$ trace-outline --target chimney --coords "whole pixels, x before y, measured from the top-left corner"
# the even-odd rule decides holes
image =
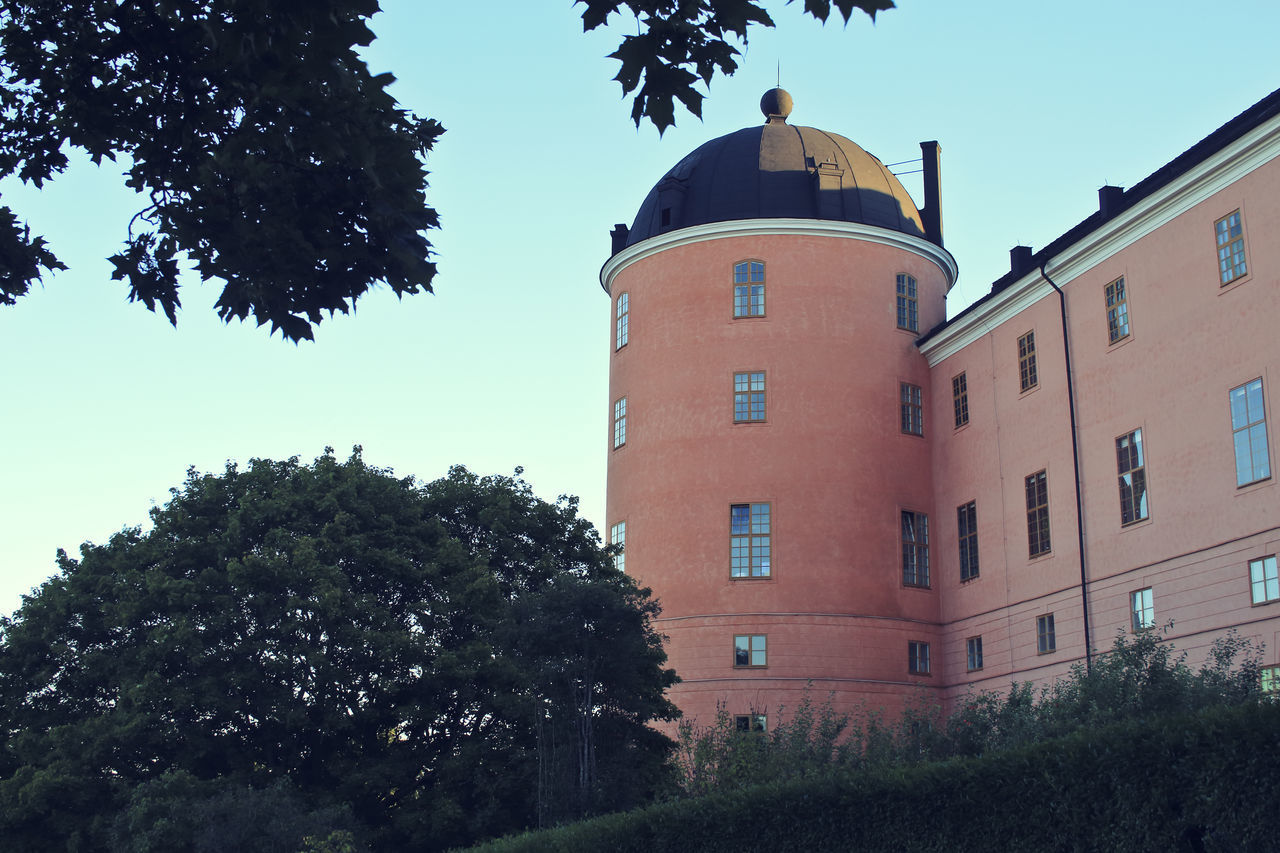
[[[1030,270],[1033,266],[1032,258],[1033,252],[1032,248],[1028,246],[1015,246],[1010,251],[1010,260],[1011,272],[1016,276],[1021,276]]]
[[[612,254],[616,254],[626,248],[627,242],[629,235],[629,228],[624,224],[616,224],[611,233],[612,243]]]
[[[1099,211],[1104,219],[1109,218],[1119,211],[1124,193],[1124,188],[1116,186],[1107,185],[1100,188],[1098,192],[1099,200]]]
[[[940,147],[937,141],[927,141],[921,143],[924,192],[924,207],[920,210],[926,239],[940,247],[943,247],[943,237],[940,201]]]

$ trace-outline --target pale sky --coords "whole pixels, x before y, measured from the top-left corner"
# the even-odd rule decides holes
[[[228,459],[315,457],[329,444],[342,456],[361,443],[368,462],[428,481],[460,463],[479,473],[510,474],[517,464],[540,496],[579,495],[584,515],[602,529],[608,429],[609,302],[597,280],[614,223],[630,223],[647,190],[679,159],[704,141],[762,120],[757,102],[778,76],[796,102],[790,121],[843,134],[888,164],[917,157],[922,139],[941,142],[944,240],[961,268],[949,314],[977,299],[1006,270],[1012,245],[1042,246],[1095,210],[1101,184],[1131,186],[1278,86],[1279,3],[1269,0],[1081,0],[1071,3],[900,0],[898,9],[823,28],[793,5],[769,4],[780,30],[755,32],[736,76],[712,83],[702,122],[686,114],[661,138],[649,125],[634,129],[607,55],[635,22],[585,37],[569,0],[496,0],[485,5],[384,0],[368,55],[375,72],[392,71],[400,104],[449,128],[430,158],[430,202],[441,212],[443,228],[431,235],[440,267],[435,293],[398,301],[386,290],[364,297],[354,315],[322,323],[315,342],[295,346],[250,325],[223,325],[210,308],[220,288],[189,283],[177,327],[126,300],[126,286],[110,280],[109,263],[141,203],[124,188],[120,166],[80,164],[40,192],[6,182],[2,195],[72,269],[52,276],[16,306],[0,309],[0,448],[0,612],[9,613],[55,569],[54,553],[147,521],[150,506],[163,503],[189,467],[220,472]],[[905,176],[906,186],[921,203],[919,176]]]

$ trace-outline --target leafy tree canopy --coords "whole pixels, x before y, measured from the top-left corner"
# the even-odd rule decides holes
[[[127,224],[123,249],[111,257],[114,279],[127,282],[130,298],[177,321],[180,261],[189,259],[200,279],[224,282],[215,308],[225,321],[251,319],[292,341],[310,338],[324,315],[350,311],[359,297],[381,281],[399,296],[430,290],[436,270],[426,232],[439,224],[436,211],[426,203],[425,157],[444,128],[435,120],[407,112],[387,91],[392,74],[372,75],[356,50],[374,39],[366,21],[379,10],[377,0],[172,0],[137,4],[111,0],[8,0],[0,5],[0,177],[16,176],[38,187],[67,168],[69,148],[83,149],[95,163],[119,159],[128,163],[126,183],[150,202]],[[579,0],[585,31],[605,26],[612,15],[634,15],[639,33],[625,36],[615,53],[623,92],[634,93],[632,119],[652,121],[660,131],[673,124],[675,100],[700,117],[702,96],[694,85],[736,70],[737,46],[752,25],[774,25],[763,5],[752,0]],[[31,234],[11,208],[0,205],[0,305],[15,303],[47,271],[66,269],[41,236]],[[856,7],[870,14],[893,6],[891,0],[833,0],[847,22]],[[825,22],[832,0],[804,0],[804,11]]]
[[[475,476],[461,467],[425,486],[364,465],[358,450],[344,463],[327,453],[310,465],[262,460],[215,475],[191,473],[165,506],[152,510],[152,530],[125,529],[104,545],[85,544],[79,560],[60,554],[61,570],[0,625],[0,834],[14,850],[123,849],[202,850],[209,822],[190,815],[214,815],[228,827],[245,827],[266,813],[317,838],[355,831],[376,849],[439,849],[537,824],[633,804],[660,783],[670,742],[645,724],[676,713],[662,693],[675,680],[650,621],[657,606],[618,571],[572,499],[544,503],[520,479]]]

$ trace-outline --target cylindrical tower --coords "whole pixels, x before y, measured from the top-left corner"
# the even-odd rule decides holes
[[[882,163],[842,136],[786,123],[791,98],[779,88],[761,100],[767,122],[708,142],[676,165],[650,192],[630,229],[619,227],[600,279],[613,301],[607,516],[613,540],[623,542],[625,569],[659,597],[670,660],[682,679],[671,697],[687,716],[708,724],[721,704],[744,727],[794,704],[811,681],[816,701],[834,692],[837,707],[848,710],[860,702],[893,710],[919,685],[932,685],[939,608],[930,584],[928,523],[933,511],[926,412],[927,365],[914,344],[920,334],[945,319],[944,299],[957,271],[938,234],[935,186],[926,217]]]

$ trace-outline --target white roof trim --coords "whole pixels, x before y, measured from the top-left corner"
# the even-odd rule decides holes
[[[935,263],[946,277],[948,291],[954,284],[958,274],[958,267],[952,255],[944,249],[924,239],[889,229],[844,221],[797,218],[768,218],[715,222],[674,230],[646,239],[615,254],[601,268],[600,281],[606,292],[611,292],[612,281],[624,268],[637,261],[676,247],[712,240],[732,237],[773,236],[782,235],[815,236],[852,239],[881,244],[912,252]]]
[[[1073,244],[1053,256],[1047,266],[1054,281],[1063,286],[1280,155],[1280,119],[1273,119],[1239,138]],[[931,367],[984,336],[993,328],[1008,320],[1053,291],[1037,268],[992,297],[977,309],[941,331],[921,348]],[[1213,247],[1206,243],[1206,252]]]

